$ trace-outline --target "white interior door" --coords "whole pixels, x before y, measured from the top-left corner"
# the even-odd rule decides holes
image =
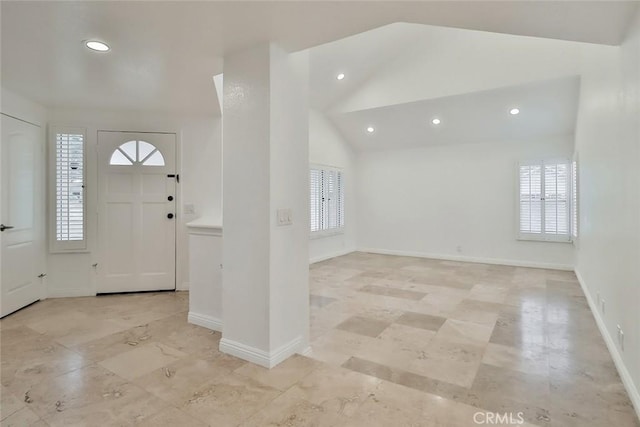
[[[126,292],[175,289],[176,175],[176,139],[174,134],[134,133],[99,131],[98,136],[98,206],[98,233],[100,252],[98,268],[98,293]]]
[[[44,215],[43,156],[44,138],[39,127],[8,116],[1,115],[1,137],[0,146],[1,172],[0,231],[0,259],[1,317],[9,314],[41,298],[43,294],[43,281],[37,276],[44,271]]]

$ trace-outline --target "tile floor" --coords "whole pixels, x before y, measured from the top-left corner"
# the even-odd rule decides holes
[[[475,413],[503,413],[523,413],[526,425],[551,426],[640,426],[572,273],[436,261],[356,253],[312,266],[310,274],[313,359],[296,355],[270,371],[217,351],[220,334],[186,323],[187,293],[159,293],[44,300],[0,321],[1,371],[0,426],[207,426],[473,426]]]
[[[569,272],[355,253],[313,265],[310,276],[311,308],[311,334],[313,357],[330,365],[365,374],[454,402],[498,413],[522,413],[524,419],[531,424],[545,426],[640,426],[637,418],[574,274]],[[461,425],[473,425],[472,419],[465,419]]]

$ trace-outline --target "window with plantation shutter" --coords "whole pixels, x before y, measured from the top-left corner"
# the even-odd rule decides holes
[[[310,231],[313,233],[321,230],[322,224],[322,211],[321,207],[322,203],[322,174],[321,170],[315,169],[311,169],[310,172]]]
[[[572,175],[571,163],[567,161],[543,161],[519,164],[519,239],[531,240],[562,241],[571,241],[572,211],[571,183]]]
[[[572,236],[575,240],[578,236],[578,181],[578,177],[577,162],[575,159],[572,163],[572,219]]]
[[[338,199],[337,206],[337,212],[338,222],[337,226],[340,228],[344,228],[344,193],[343,176],[341,172],[338,172],[337,176],[338,190],[337,195]]]
[[[52,137],[53,141],[53,170],[55,174],[53,193],[53,212],[54,210],[52,229],[53,235],[51,247],[52,251],[82,250],[86,248],[85,193],[85,129],[70,129],[54,128]]]
[[[331,233],[340,232],[344,226],[344,189],[343,174],[339,169],[325,166],[312,166],[310,170],[310,230],[313,235],[321,235],[327,233]]]
[[[542,165],[525,165],[520,167],[520,233],[527,233],[538,234],[542,233]]]

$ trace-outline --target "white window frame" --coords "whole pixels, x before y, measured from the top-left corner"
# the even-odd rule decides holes
[[[325,172],[333,171],[340,174],[340,188],[337,190],[341,192],[343,208],[341,212],[341,218],[337,220],[342,224],[337,227],[321,229],[317,231],[310,231],[310,238],[313,239],[336,235],[344,234],[345,222],[345,210],[344,206],[346,205],[345,198],[345,175],[343,169],[333,166],[318,164],[310,164],[309,171],[314,170],[327,171]],[[326,200],[322,207],[326,206]],[[310,182],[309,184],[309,193],[310,191]],[[310,202],[308,206],[310,207]]]
[[[516,181],[516,220],[517,240],[528,241],[536,241],[565,243],[572,243],[572,228],[573,208],[572,204],[573,200],[572,187],[572,160],[565,158],[524,161],[518,163],[516,173],[517,174]],[[545,204],[543,198],[541,206],[541,233],[536,233],[522,232],[520,228],[521,219],[520,192],[520,170],[522,166],[530,166],[537,165],[541,166],[541,191],[544,192],[545,180],[544,166],[548,164],[566,164],[568,169],[567,198],[567,234],[553,234],[545,232]]]
[[[51,253],[87,252],[87,194],[86,190],[87,184],[87,133],[86,128],[79,127],[59,126],[51,126],[49,138],[49,178],[50,184],[49,189],[50,193],[49,212],[49,239],[50,243],[49,248]],[[57,134],[81,134],[83,137],[83,155],[82,159],[83,163],[82,167],[83,177],[82,197],[83,213],[83,240],[73,240],[57,241],[57,172],[56,168],[57,156]]]

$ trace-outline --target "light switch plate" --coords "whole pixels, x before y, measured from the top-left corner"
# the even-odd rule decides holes
[[[278,226],[282,226],[291,225],[292,223],[292,210],[288,208],[284,208],[286,209],[278,209],[277,212],[277,222]]]

